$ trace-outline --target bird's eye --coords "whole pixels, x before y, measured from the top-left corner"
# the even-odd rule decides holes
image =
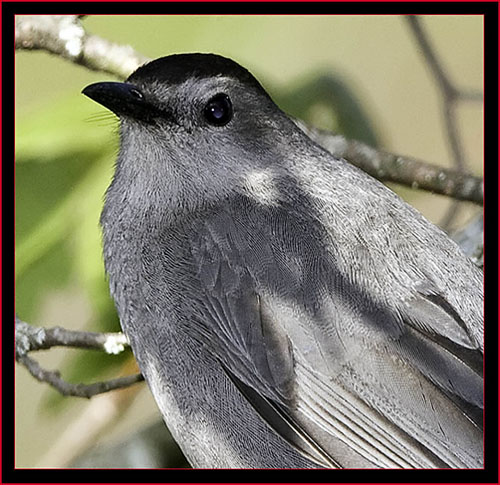
[[[203,113],[206,120],[211,124],[217,126],[222,126],[227,124],[233,117],[233,112],[231,100],[226,94],[220,93],[211,98],[206,105]]]

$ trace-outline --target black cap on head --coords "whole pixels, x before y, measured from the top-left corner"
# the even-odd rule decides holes
[[[179,84],[191,78],[202,78],[222,76],[232,77],[243,83],[264,90],[260,84],[249,71],[230,59],[214,54],[208,54],[197,53],[193,54],[176,54],[160,58],[147,63],[140,67],[129,77],[127,81],[132,83],[137,82],[157,81],[164,82],[168,84]]]

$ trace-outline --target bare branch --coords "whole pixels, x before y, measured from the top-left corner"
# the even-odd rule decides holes
[[[17,361],[26,367],[33,377],[42,382],[49,383],[62,394],[66,396],[89,398],[95,395],[107,392],[113,390],[127,387],[135,383],[143,380],[143,376],[140,374],[131,375],[92,384],[75,384],[69,383],[61,378],[59,371],[49,371],[43,368],[33,359],[26,355],[18,357]]]
[[[141,374],[121,377],[107,381],[94,383],[88,385],[79,383],[75,384],[69,383],[61,378],[59,371],[49,371],[41,367],[38,362],[28,356],[28,352],[48,349],[57,346],[62,346],[98,350],[113,354],[121,353],[128,344],[125,335],[121,333],[103,333],[72,331],[59,327],[49,328],[35,327],[20,320],[16,314],[16,361],[23,365],[37,380],[48,383],[58,390],[61,394],[89,398],[98,394],[121,388],[127,387],[144,379]]]
[[[447,98],[456,98],[459,93],[448,77],[431,44],[420,23],[419,16],[412,16],[406,16],[406,19],[419,45],[421,52],[432,72],[434,77],[437,82],[440,89]]]
[[[442,114],[445,124],[449,148],[455,165],[458,171],[464,172],[467,166],[461,139],[457,125],[458,125],[455,110],[457,101],[462,100],[469,100],[482,101],[482,95],[475,92],[459,90],[450,79],[431,44],[421,24],[418,16],[406,16],[410,29],[414,36],[417,42],[421,52],[434,77],[442,96]],[[449,209],[441,224],[442,228],[449,228],[453,220],[458,213],[459,206],[455,202]]]
[[[33,326],[21,320],[16,315],[16,354],[23,355],[31,351],[45,350],[55,346],[61,346],[99,350],[113,354],[117,354],[123,351],[129,344],[124,334],[119,332],[115,333],[105,333],[74,331],[68,330],[60,327],[46,328]]]
[[[91,35],[86,32],[80,20],[81,16],[73,15],[22,15],[16,16],[15,31],[15,49],[43,50],[62,57],[93,70],[102,71],[123,79],[127,77],[142,64],[149,59],[135,51],[131,46],[126,46],[113,43],[96,35]]]
[[[418,16],[406,16],[409,26],[421,50],[421,52],[434,77],[443,96],[450,101],[463,100],[483,102],[483,93],[472,90],[466,90],[458,89],[451,80],[445,70],[442,63],[438,58],[434,48],[432,47],[429,39],[422,26]]]
[[[479,91],[471,90],[463,90],[459,91],[459,96],[460,100],[464,101],[479,102],[483,103],[483,93]]]
[[[450,170],[415,159],[393,154],[376,149],[359,141],[349,140],[340,135],[334,135],[328,132],[309,127],[299,120],[294,120],[297,125],[314,141],[338,158],[344,158],[354,165],[380,180],[388,182],[393,182],[417,189],[427,190],[435,193],[452,197],[458,200],[474,202],[481,205],[483,201],[483,182],[482,178],[454,170]]]

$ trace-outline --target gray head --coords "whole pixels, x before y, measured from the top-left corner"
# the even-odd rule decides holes
[[[201,202],[198,194],[203,193],[205,203],[241,185],[245,185],[249,171],[278,163],[285,147],[302,137],[291,121],[279,110],[256,79],[245,69],[230,59],[211,54],[181,54],[160,58],[141,67],[128,78],[126,83],[96,83],[84,89],[84,94],[107,107],[121,118],[121,151],[118,161],[116,179],[123,173],[133,192],[137,186],[137,196],[146,189],[149,203],[153,203],[156,194],[158,204],[169,203],[170,207],[196,205]],[[168,202],[160,195],[168,196]]]

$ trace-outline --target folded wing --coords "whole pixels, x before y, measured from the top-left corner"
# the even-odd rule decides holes
[[[398,307],[382,307],[364,293],[356,295],[351,283],[336,270],[335,262],[313,247],[322,238],[306,224],[301,225],[288,214],[267,210],[255,218],[238,220],[232,213],[218,212],[206,220],[193,237],[192,250],[204,294],[201,304],[206,324],[204,334],[230,378],[267,423],[287,441],[321,467],[386,467],[390,468],[437,467],[482,467],[482,353],[459,316],[439,293],[415,293],[414,300],[402,301]],[[250,220],[259,220],[262,224],[250,226]],[[237,214],[248,214],[248,210],[239,210]],[[291,241],[286,234],[295,234]]]

